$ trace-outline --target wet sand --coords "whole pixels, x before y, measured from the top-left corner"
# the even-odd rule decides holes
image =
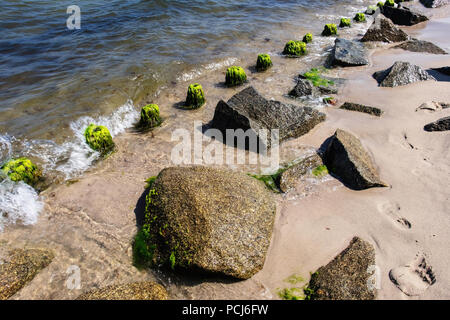
[[[378,299],[449,299],[450,279],[448,268],[450,257],[448,250],[450,224],[448,186],[450,167],[450,141],[446,132],[424,132],[423,125],[449,115],[450,109],[430,113],[416,108],[427,100],[450,102],[450,82],[423,82],[395,88],[380,88],[371,76],[373,72],[389,67],[396,61],[408,61],[426,68],[450,65],[450,56],[413,53],[384,46],[372,50],[370,66],[332,70],[330,74],[349,79],[338,98],[339,104],[349,101],[381,108],[385,112],[381,118],[331,107],[321,109],[327,114],[327,120],[302,137],[281,144],[281,157],[284,162],[300,157],[319,147],[338,127],[354,133],[373,156],[381,176],[391,187],[352,191],[330,176],[320,180],[309,178],[300,182],[297,189],[277,197],[278,209],[272,242],[263,270],[251,279],[244,281],[180,275],[164,271],[139,271],[132,266],[132,240],[136,231],[136,217],[140,212],[146,179],[171,164],[170,153],[176,142],[170,141],[173,128],[185,128],[193,132],[194,119],[207,123],[212,119],[216,103],[221,99],[226,100],[243,88],[230,89],[223,87],[224,70],[195,80],[206,84],[207,105],[200,110],[171,112],[175,104],[185,99],[185,86],[176,85],[162,92],[158,100],[165,120],[163,125],[150,133],[140,134],[129,131],[117,137],[118,151],[72,183],[53,186],[44,192],[45,208],[36,225],[8,227],[0,236],[0,243],[16,246],[30,245],[51,248],[56,253],[54,261],[13,298],[18,299],[73,299],[86,290],[113,284],[152,279],[163,282],[173,299],[278,299],[277,289],[290,286],[283,280],[295,273],[308,280],[310,272],[327,263],[347,245],[353,236],[357,235],[375,245],[377,267],[381,270],[381,288],[378,292]],[[265,74],[251,73],[251,57],[242,57],[243,64],[247,69],[250,83],[267,98],[298,103],[284,96],[294,85],[294,78],[302,69],[302,61],[275,56],[273,68]],[[436,283],[418,297],[407,297],[389,279],[389,270],[408,264],[422,254],[436,274]],[[449,52],[450,41],[444,29],[450,26],[449,9],[421,10],[440,18],[416,26],[402,28],[413,37],[431,41]],[[67,287],[67,267],[77,265],[81,271],[81,288],[72,290]],[[254,171],[255,167],[241,166],[233,169],[245,172]],[[410,222],[411,228],[399,223],[401,217]]]

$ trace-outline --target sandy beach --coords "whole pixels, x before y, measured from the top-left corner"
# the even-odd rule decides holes
[[[379,87],[372,74],[389,67],[396,61],[406,61],[426,69],[450,66],[450,56],[411,52],[392,48],[395,44],[372,45],[369,65],[362,67],[333,68],[328,73],[348,80],[336,98],[339,104],[321,108],[328,118],[304,136],[283,142],[280,151],[282,162],[290,161],[306,155],[317,148],[339,128],[352,133],[359,138],[372,157],[382,178],[390,187],[353,191],[329,174],[321,179],[307,177],[299,181],[297,188],[284,194],[276,194],[277,211],[272,239],[263,269],[249,280],[238,281],[211,276],[201,277],[161,270],[137,270],[132,263],[132,245],[144,199],[146,179],[171,165],[171,150],[177,142],[171,140],[173,129],[182,128],[195,132],[194,121],[210,122],[219,99],[227,100],[245,87],[228,89],[222,84],[225,70],[201,77],[195,81],[204,84],[208,102],[202,109],[168,111],[185,98],[186,86],[176,84],[162,91],[158,99],[164,121],[161,127],[144,134],[129,130],[114,138],[118,150],[78,178],[51,186],[41,194],[45,199],[45,206],[36,224],[28,226],[15,225],[7,227],[0,235],[0,247],[40,247],[53,249],[55,259],[11,299],[74,299],[85,291],[114,284],[151,280],[161,283],[168,291],[170,299],[280,299],[277,291],[288,286],[285,280],[295,274],[305,279],[298,286],[306,285],[313,272],[330,261],[345,248],[355,235],[374,245],[380,280],[376,299],[450,299],[450,254],[448,247],[450,240],[450,208],[448,187],[450,179],[450,141],[448,132],[428,132],[423,129],[424,125],[450,115],[450,109],[431,111],[417,109],[424,101],[450,102],[450,76],[440,81],[425,81],[393,88]],[[297,104],[285,94],[295,85],[294,79],[300,72],[296,60],[273,55],[274,67],[265,73],[251,72],[254,58],[242,57],[242,65],[247,71],[249,83],[268,99]],[[431,20],[414,26],[401,28],[413,38],[430,41],[450,53],[450,6],[428,10],[415,1],[410,7],[427,15]],[[411,265],[423,257],[432,269],[437,281],[419,295],[407,296],[388,278],[391,269]],[[379,108],[385,113],[380,117],[339,109],[343,102],[354,102]],[[73,289],[67,286],[70,265],[81,269],[81,287]],[[244,165],[231,167],[235,172],[256,172],[258,168]],[[358,30],[351,38],[358,39],[365,33]],[[142,104],[154,102],[150,96]]]

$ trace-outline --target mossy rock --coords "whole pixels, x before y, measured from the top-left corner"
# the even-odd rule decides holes
[[[272,66],[272,63],[270,55],[266,54],[259,54],[257,60],[256,69],[259,71],[264,71],[268,69]]]
[[[196,109],[199,108],[204,105],[206,101],[203,89],[201,85],[197,83],[196,83],[189,85],[186,99],[185,106],[192,109]]]
[[[138,127],[143,128],[152,128],[158,126],[162,123],[162,118],[161,120],[159,106],[155,104],[151,104],[144,106],[141,110],[141,115]]]
[[[306,54],[307,52],[307,48],[306,43],[302,41],[297,41],[291,40],[286,43],[286,44],[283,51],[283,54],[291,56],[301,56]]]
[[[322,31],[322,35],[324,36],[328,36],[337,35],[337,28],[336,24],[327,24],[324,26],[324,30]]]
[[[115,147],[112,137],[108,129],[104,126],[96,125],[91,123],[86,129],[84,134],[87,144],[94,150],[100,152],[103,156],[113,151]]]
[[[304,35],[303,40],[304,43],[311,43],[313,40],[313,35],[310,33],[308,33]]]
[[[384,6],[388,6],[395,7],[395,1],[393,0],[388,0],[384,2]]]
[[[42,176],[41,170],[27,158],[23,157],[19,158],[10,160],[1,167],[1,171],[10,178],[14,182],[22,181],[26,183],[31,186],[35,186]]]
[[[384,2],[381,2],[381,1],[377,3],[377,7],[383,7],[384,6]]]
[[[232,66],[227,69],[226,74],[225,84],[230,87],[240,85],[246,82],[247,78],[247,76],[243,68],[238,66]]]
[[[340,22],[339,27],[343,28],[345,27],[349,27],[351,26],[351,22],[350,19],[346,18],[341,18]]]
[[[354,21],[359,22],[366,22],[366,18],[364,13],[356,13],[355,18],[354,16]]]
[[[139,282],[124,284],[107,286],[99,289],[95,289],[80,295],[76,300],[168,300],[168,295],[166,289],[162,286],[154,282],[147,281],[145,282]]]
[[[173,167],[162,170],[151,186],[146,199],[146,203],[144,223],[135,240],[134,247],[135,261],[152,267],[163,266],[178,270],[201,271],[209,273],[216,273],[246,280],[262,269],[270,242],[275,215],[276,205],[270,193],[262,183],[244,174],[222,169],[198,166],[192,167]]]

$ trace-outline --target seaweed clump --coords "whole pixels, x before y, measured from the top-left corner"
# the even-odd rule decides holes
[[[339,27],[343,28],[345,27],[349,27],[351,26],[351,22],[350,19],[346,18],[341,18],[340,22]]]
[[[22,158],[12,159],[7,162],[0,168],[3,173],[9,177],[12,181],[17,182],[22,181],[31,186],[35,186],[40,179],[42,175],[41,170],[27,158],[21,157]]]
[[[114,150],[115,146],[111,135],[109,131],[105,126],[101,126],[93,124],[90,124],[86,129],[84,134],[86,142],[92,149],[99,152],[103,155],[106,155]]]
[[[203,89],[201,85],[197,83],[195,83],[188,86],[187,97],[186,99],[185,106],[191,109],[195,109],[199,108],[204,105],[206,101]]]
[[[322,34],[324,36],[328,36],[337,35],[337,28],[336,24],[326,24],[323,29]]]
[[[141,113],[140,120],[138,126],[140,128],[151,128],[159,126],[162,122],[162,120],[160,116],[160,113],[159,106],[155,104],[148,104],[141,109]]]
[[[363,13],[356,13],[355,18],[354,16],[354,21],[359,22],[365,22],[366,20],[365,14]]]
[[[313,41],[313,37],[311,33],[307,33],[303,38],[303,42],[308,43],[312,42]]]
[[[320,70],[316,68],[312,68],[311,70],[302,74],[302,77],[306,79],[311,81],[314,86],[317,87],[321,86],[323,87],[327,87],[330,85],[334,85],[334,81],[323,78],[320,74]]]
[[[232,66],[227,69],[226,73],[226,77],[225,84],[230,87],[240,85],[246,82],[247,78],[246,74],[243,68],[238,66]]]
[[[256,69],[259,71],[264,71],[268,69],[272,66],[272,63],[270,55],[266,54],[259,54],[257,60]]]
[[[384,2],[384,6],[388,6],[395,7],[395,1],[393,0],[387,0]]]
[[[306,43],[302,41],[297,41],[291,40],[286,43],[283,52],[284,55],[295,56],[301,56],[306,54],[307,50]]]

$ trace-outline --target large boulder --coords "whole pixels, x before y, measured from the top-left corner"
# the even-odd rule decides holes
[[[431,132],[434,131],[445,131],[450,130],[450,115],[449,117],[445,117],[438,120],[434,122],[428,124],[424,126],[424,130],[427,131]]]
[[[361,41],[365,42],[370,41],[393,42],[399,42],[408,40],[409,36],[403,31],[396,27],[392,22],[392,21],[380,14],[375,19],[373,23],[367,31],[361,40]]]
[[[411,39],[393,47],[394,48],[398,48],[409,51],[414,52],[424,52],[434,54],[447,54],[447,52],[434,44],[430,42],[416,39]]]
[[[370,267],[375,265],[375,250],[371,244],[357,237],[354,237],[347,248],[345,249],[329,263],[325,266],[320,267],[311,277],[308,287],[308,291],[312,300],[372,300],[376,298],[375,284],[370,287],[372,273],[376,270],[371,270]]]
[[[380,71],[374,73],[373,76],[377,81],[381,87],[392,87],[401,86],[420,81],[433,80],[436,79],[420,67],[407,62],[396,61],[390,68]]]
[[[430,8],[435,8],[450,4],[450,0],[420,0],[420,1],[425,7]]]
[[[421,22],[427,21],[428,19],[425,15],[412,11],[407,8],[397,8],[389,6],[382,6],[380,9],[382,14],[391,20],[394,24],[401,25],[409,26],[414,25]]]
[[[117,285],[111,285],[103,288],[91,290],[80,295],[76,300],[168,300],[168,295],[166,289],[162,286],[153,282],[148,281],[146,282],[139,282]]]
[[[271,238],[276,206],[271,194],[262,182],[247,175],[224,169],[196,166],[191,167],[173,167],[162,170],[151,187],[147,201],[145,223],[142,229],[146,234],[145,240],[150,251],[149,258],[154,265],[166,264],[173,268],[185,269],[216,273],[241,279],[248,279],[262,269]]]
[[[42,249],[14,249],[6,253],[0,253],[0,300],[6,300],[12,296],[21,289],[36,276],[39,272],[50,264],[54,257],[53,253],[50,251]]]
[[[380,179],[374,164],[369,154],[362,145],[359,139],[352,134],[338,128],[330,140],[324,154],[324,162],[329,171],[341,178],[342,182],[352,189],[359,190],[375,187],[383,187],[388,186]]]
[[[332,52],[333,64],[340,66],[356,66],[367,65],[369,62],[367,57],[368,53],[365,47],[361,42],[357,41],[348,40],[340,38],[335,39],[335,45]]]
[[[218,129],[225,133],[227,129],[237,129],[250,130],[258,137],[261,130],[268,130],[279,129],[279,140],[280,142],[286,139],[298,137],[307,133],[319,123],[325,120],[325,115],[310,107],[302,107],[290,104],[282,103],[278,101],[268,100],[263,97],[252,87],[248,87],[232,97],[228,102],[221,101],[217,104],[212,122],[210,127]],[[267,132],[267,147],[271,146],[270,132]]]

